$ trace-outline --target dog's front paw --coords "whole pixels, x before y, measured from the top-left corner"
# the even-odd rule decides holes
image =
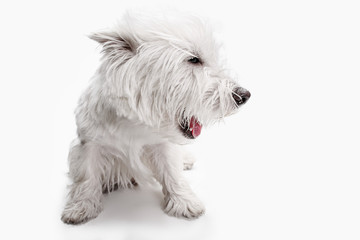
[[[68,224],[79,224],[84,223],[92,219],[97,217],[102,210],[102,205],[100,202],[89,200],[82,200],[80,201],[76,201],[68,202],[62,214],[61,220],[65,223]]]
[[[177,217],[181,217],[189,219],[193,219],[197,218],[203,214],[204,214],[205,210],[205,208],[199,199],[195,196],[193,196],[185,198],[185,197],[173,194],[168,194],[165,198],[164,207],[164,211],[169,215]]]

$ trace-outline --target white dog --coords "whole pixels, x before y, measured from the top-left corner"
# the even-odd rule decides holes
[[[195,218],[204,213],[204,207],[182,176],[182,170],[191,168],[194,161],[180,146],[191,142],[200,135],[202,127],[218,121],[235,112],[249,99],[250,93],[228,76],[218,63],[218,47],[208,26],[197,17],[188,17],[180,21],[169,17],[140,17],[127,14],[119,25],[111,30],[93,34],[89,37],[101,44],[103,56],[101,64],[94,76],[90,85],[80,99],[76,112],[76,117],[78,138],[74,143],[69,154],[69,175],[73,182],[68,196],[68,200],[62,215],[62,222],[73,224],[81,223],[98,216],[102,209],[102,197],[104,192],[109,192],[119,187],[127,187],[148,182],[154,178],[163,186],[165,212],[176,217]]]

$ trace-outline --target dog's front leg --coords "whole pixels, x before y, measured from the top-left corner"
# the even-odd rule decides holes
[[[165,197],[164,206],[164,210],[167,214],[178,217],[184,217],[189,219],[196,218],[203,214],[205,210],[203,205],[193,192],[187,182],[182,175],[183,165],[182,152],[179,146],[168,143],[166,144],[160,144],[151,149],[152,155],[151,159],[152,163],[152,167],[156,178],[162,185]]]
[[[102,210],[102,195],[101,176],[102,170],[100,166],[102,161],[99,146],[90,143],[82,144],[79,143],[70,150],[69,157],[69,162],[70,168],[69,174],[73,181],[68,196],[68,200],[62,214],[62,221],[69,224],[77,224],[85,222],[93,218],[97,217]]]

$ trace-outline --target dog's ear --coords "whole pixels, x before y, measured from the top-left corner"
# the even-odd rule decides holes
[[[109,31],[105,32],[99,32],[88,35],[90,39],[94,40],[102,45],[103,49],[102,51],[105,53],[111,53],[109,54],[119,53],[120,51],[124,51],[134,53],[136,52],[136,48],[135,41],[132,40],[128,37],[124,36],[120,36],[120,34],[116,32]]]

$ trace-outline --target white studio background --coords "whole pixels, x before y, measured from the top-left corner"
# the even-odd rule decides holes
[[[360,109],[360,9],[358,1],[266,1],[262,0],[244,1],[127,1],[1,1],[0,6],[0,94],[1,122],[0,126],[1,156],[1,239],[136,239],[277,239],[360,239]],[[193,171],[184,173],[207,208],[206,214],[196,221],[189,221],[169,217],[160,210],[161,194],[160,188],[118,191],[106,197],[104,212],[95,220],[80,226],[69,226],[62,223],[60,217],[66,194],[67,151],[76,131],[73,112],[78,99],[98,65],[100,54],[96,44],[85,36],[91,32],[108,27],[115,23],[127,9],[146,6],[156,7],[165,6],[188,10],[210,18],[214,23],[224,44],[228,67],[237,72],[240,83],[251,91],[252,97],[238,114],[211,128],[205,129],[197,142],[189,147],[198,160]]]

